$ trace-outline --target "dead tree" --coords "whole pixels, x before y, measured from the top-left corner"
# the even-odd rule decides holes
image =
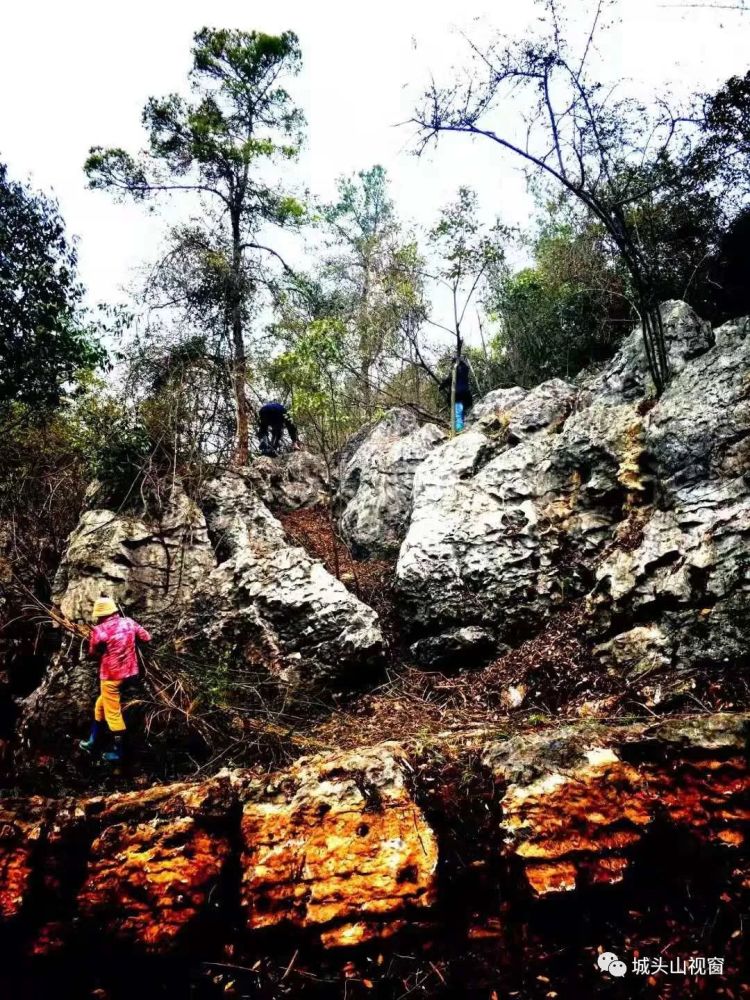
[[[632,98],[616,96],[616,87],[608,87],[594,78],[589,66],[610,0],[597,0],[589,32],[575,54],[565,37],[564,24],[555,0],[542,0],[547,24],[538,37],[517,42],[499,41],[483,49],[469,43],[474,62],[465,78],[444,89],[433,83],[425,94],[412,122],[419,128],[419,152],[442,133],[462,133],[490,140],[578,199],[606,231],[631,277],[633,301],[642,325],[648,367],[657,393],[661,393],[670,374],[654,270],[638,233],[633,210],[643,198],[654,195],[659,173],[648,169],[687,141],[695,119],[675,114],[662,97],[647,107]]]

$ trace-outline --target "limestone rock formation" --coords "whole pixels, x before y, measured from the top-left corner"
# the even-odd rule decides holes
[[[106,509],[86,509],[69,539],[66,551],[55,578],[53,599],[67,617],[76,621],[90,622],[93,603],[103,592],[111,596],[135,614],[161,614],[188,600],[205,575],[214,565],[213,552],[207,536],[205,520],[199,507],[175,484],[169,504],[161,517],[147,522],[144,518]]]
[[[353,596],[346,587],[301,548],[290,545],[279,522],[268,511],[239,473],[226,473],[209,484],[204,505],[209,530],[219,562],[194,596],[190,630],[199,632],[212,648],[230,650],[230,656],[246,657],[257,651],[268,668],[286,684],[362,682],[381,657],[383,642],[376,612]]]
[[[318,562],[287,541],[282,527],[255,493],[252,477],[228,472],[207,486],[202,510],[176,488],[172,505],[158,523],[113,510],[86,510],[70,539],[56,578],[56,600],[64,614],[75,621],[89,622],[94,600],[103,592],[117,598],[125,612],[138,617],[162,643],[174,634],[181,637],[181,647],[216,662],[250,663],[253,671],[266,670],[284,683],[312,688],[363,682],[382,660],[383,640],[376,612],[355,597]],[[97,683],[94,666],[83,654],[81,642],[65,637],[60,653],[51,660],[41,685],[25,699],[19,730],[23,747],[44,746],[52,733],[56,740],[80,734],[90,714]]]
[[[83,809],[90,831],[95,834],[89,848],[85,874],[77,894],[76,905],[82,921],[98,927],[100,933],[109,940],[156,952],[168,950],[204,923],[212,908],[211,896],[216,893],[231,850],[227,819],[235,801],[229,778],[222,776],[199,785],[163,786],[146,793],[127,793],[109,800],[94,799],[84,802]]]
[[[190,952],[201,958],[210,941],[228,941],[237,913],[231,902],[241,899],[243,936],[294,932],[296,945],[315,938],[329,948],[386,938],[408,925],[412,931],[445,918],[445,895],[458,875],[443,868],[448,861],[449,821],[434,802],[461,802],[477,754],[495,789],[489,799],[495,820],[464,834],[487,843],[473,844],[476,856],[498,857],[503,862],[488,869],[498,882],[492,894],[464,900],[471,920],[497,918],[494,899],[517,900],[520,889],[538,897],[615,884],[641,862],[649,838],[660,829],[668,842],[687,836],[741,872],[747,861],[749,715],[717,715],[694,719],[623,725],[579,724],[558,730],[520,734],[507,740],[487,734],[484,748],[466,747],[454,772],[455,787],[442,789],[444,798],[432,799],[429,818],[421,804],[435,779],[424,761],[392,744],[302,758],[267,778],[251,771],[227,771],[202,781],[76,800],[0,800],[0,946],[12,935],[16,947],[38,955],[75,946],[76,934],[92,947],[127,947],[127,954]],[[510,934],[515,915],[506,908],[499,933]],[[451,934],[469,933],[451,913]]]
[[[716,330],[716,345],[685,364],[644,419],[641,434],[645,469],[658,482],[654,503],[643,514],[642,540],[638,546],[614,550],[596,569],[596,583],[589,602],[611,634],[621,622],[630,620],[649,629],[653,639],[639,664],[655,656],[668,656],[672,669],[666,685],[662,676],[650,699],[657,704],[669,690],[689,690],[694,669],[734,663],[738,671],[747,665],[750,630],[748,548],[750,537],[750,478],[746,475],[750,453],[750,343],[746,325],[738,322]],[[627,630],[620,632],[620,644],[627,641]]]
[[[103,593],[115,598],[124,610],[148,624],[155,621],[164,629],[188,606],[215,563],[204,515],[176,483],[167,507],[159,519],[150,520],[127,513],[93,507],[85,510],[69,541],[54,581],[53,599],[65,616],[76,622],[90,624],[94,600]],[[23,700],[19,731],[22,747],[46,746],[52,739],[69,738],[80,733],[90,717],[97,686],[96,670],[85,654],[84,643],[65,634],[60,651],[52,657],[40,685]],[[90,491],[91,502],[96,502],[96,491]]]
[[[21,710],[17,728],[19,751],[19,762],[41,751],[52,749],[64,740],[70,746],[75,738],[81,739],[90,723],[95,700],[98,694],[98,681],[95,665],[86,657],[83,640],[68,640],[51,659],[40,685],[20,702]]]
[[[641,329],[637,327],[625,340],[612,361],[599,374],[584,382],[592,393],[626,401],[654,395],[654,387],[648,372],[648,367]],[[661,313],[670,372],[674,375],[679,373],[691,359],[704,353],[715,341],[709,322],[702,321],[686,303],[678,300],[672,300],[661,305]]]
[[[243,473],[260,499],[272,512],[277,513],[318,506],[327,502],[329,493],[329,478],[325,462],[321,456],[303,450],[281,455],[275,458],[259,455],[254,457]]]
[[[430,650],[455,649],[455,660],[467,666],[487,657],[487,638],[514,645],[541,628],[569,599],[588,594],[596,624],[592,633],[604,669],[645,672],[647,666],[671,666],[670,693],[689,691],[691,670],[713,664],[746,663],[750,629],[747,561],[750,435],[748,322],[738,320],[714,332],[683,303],[671,302],[662,309],[673,377],[660,399],[649,398],[639,331],[634,331],[604,370],[576,387],[554,380],[530,390],[498,389],[476,405],[467,431],[435,448],[415,470],[411,517],[395,571],[406,624],[415,639],[414,654],[423,662],[432,663]],[[646,695],[656,703],[666,695],[662,679]],[[653,649],[643,647],[647,636],[653,637]],[[457,634],[466,640],[456,649]]]
[[[634,861],[637,849],[657,824],[717,848],[747,849],[748,763],[747,756],[748,716],[718,715],[692,720],[608,727],[601,724],[579,724],[536,735],[526,735],[487,747],[483,759],[505,791],[501,801],[503,850],[520,862],[527,885],[537,897],[621,880]]]
[[[420,424],[415,414],[408,409],[391,409],[360,442],[357,448],[343,460],[337,505],[343,509],[340,520],[341,533],[356,554],[383,557],[396,554],[403,539],[411,508],[412,487],[415,469],[448,434],[434,424]]]
[[[406,760],[400,748],[383,746],[357,752],[320,755],[298,761],[292,768],[264,780],[243,771],[225,772],[197,784],[181,783],[75,802],[46,800],[12,801],[0,806],[0,873],[0,932],[16,927],[24,912],[33,914],[37,923],[26,945],[37,952],[60,947],[76,927],[89,936],[144,952],[166,953],[199,941],[199,934],[218,919],[227,920],[228,898],[240,887],[224,884],[229,875],[239,881],[248,930],[291,927],[317,932],[326,945],[348,945],[398,929],[404,919],[435,904],[437,849],[435,837],[408,789]],[[65,866],[65,857],[82,858],[82,864]],[[58,869],[61,879],[41,877]]]
[[[363,427],[344,446],[336,457],[338,486],[337,495],[338,502],[346,504],[355,496],[364,470],[379,454],[394,442],[418,429],[420,423],[413,411],[405,408],[392,408],[379,420]]]
[[[35,849],[41,837],[49,811],[46,803],[38,799],[25,802],[0,804],[0,917],[5,924],[18,918],[30,890],[33,874]]]
[[[249,928],[258,929],[284,924],[300,928],[322,927],[325,945],[355,944],[374,936],[385,936],[396,917],[402,918],[434,905],[436,892],[437,840],[407,790],[407,771],[403,752],[396,745],[379,748],[304,759],[273,779],[252,781],[244,792],[242,831],[244,847],[242,896]]]
[[[525,397],[528,392],[524,388],[518,386],[492,390],[479,400],[469,412],[465,421],[467,426],[477,425],[482,429],[489,429],[494,428],[498,430],[502,428],[503,415],[520,403]]]
[[[417,634],[444,636],[458,656],[477,651],[476,635],[484,653],[488,633],[501,642],[516,629],[537,622],[561,600],[557,545],[571,512],[569,497],[581,488],[572,468],[554,466],[550,460],[562,426],[578,395],[575,388],[556,379],[529,392],[502,391],[483,405],[469,430],[436,448],[416,470],[413,492],[413,510],[407,534],[400,551],[396,574],[398,590],[405,603],[407,620]],[[466,642],[456,642],[457,628],[463,629]],[[598,527],[603,538],[604,525],[586,525],[587,531]],[[482,634],[467,630],[467,626],[479,627]]]

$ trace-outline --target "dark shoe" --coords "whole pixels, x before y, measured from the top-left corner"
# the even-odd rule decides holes
[[[90,734],[87,740],[83,740],[79,741],[79,745],[80,749],[88,753],[93,753],[95,750],[101,736],[103,727],[103,724],[96,721],[93,721]]]
[[[108,763],[121,763],[124,756],[124,739],[123,734],[118,733],[113,736],[113,744],[111,749],[102,755],[102,760]]]

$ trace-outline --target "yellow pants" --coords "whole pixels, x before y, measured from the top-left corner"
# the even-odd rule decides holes
[[[106,722],[111,732],[123,732],[126,728],[121,708],[120,687],[123,681],[117,680],[100,680],[100,695],[95,703],[94,717],[97,722]]]

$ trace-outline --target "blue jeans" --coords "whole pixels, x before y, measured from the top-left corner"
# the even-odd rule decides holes
[[[461,402],[455,402],[454,431],[459,432],[464,429],[464,404]]]

